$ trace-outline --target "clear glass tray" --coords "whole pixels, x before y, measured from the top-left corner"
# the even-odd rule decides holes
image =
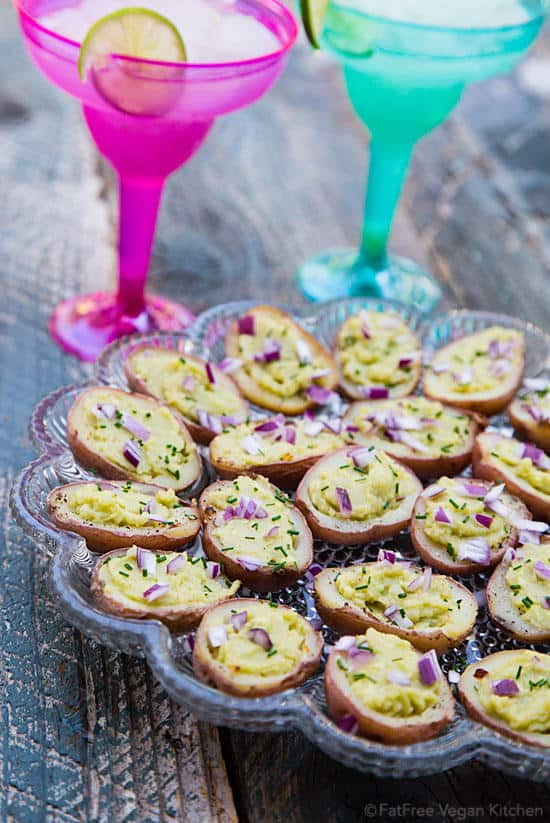
[[[173,635],[161,622],[116,618],[97,610],[90,594],[90,575],[96,559],[79,536],[58,530],[49,520],[45,506],[48,491],[60,484],[92,476],[76,464],[66,444],[65,429],[67,412],[77,393],[90,383],[66,387],[48,396],[36,408],[30,421],[31,436],[40,456],[22,471],[13,485],[11,501],[15,517],[51,557],[51,588],[62,613],[74,625],[100,643],[146,659],[154,673],[172,697],[207,722],[249,730],[283,730],[296,727],[331,757],[352,768],[386,777],[412,777],[446,770],[475,757],[507,772],[539,781],[550,780],[550,752],[513,742],[469,718],[458,703],[456,720],[435,740],[404,746],[393,746],[352,736],[339,730],[327,715],[321,671],[299,688],[266,698],[235,698],[195,680],[191,662],[191,634]],[[428,354],[460,335],[497,323],[524,330],[527,339],[526,375],[535,376],[550,366],[550,337],[536,327],[505,316],[482,312],[454,311],[423,323],[418,313],[397,304],[361,298],[326,304],[313,313],[293,312],[305,327],[330,347],[338,327],[346,317],[361,308],[400,311],[420,337]],[[223,305],[206,311],[186,333],[127,337],[108,347],[96,363],[95,380],[126,388],[123,362],[134,345],[146,339],[218,361],[223,358],[223,333],[228,323],[254,304],[248,301]],[[518,647],[517,643],[489,622],[484,604],[485,574],[461,581],[475,592],[481,607],[478,621],[470,638],[442,658],[443,670],[462,670],[466,664],[497,650]],[[322,566],[342,566],[354,561],[375,560],[380,544],[346,549],[316,542],[315,561]],[[313,604],[311,574],[273,597],[277,601],[292,606],[309,619],[321,624]],[[416,560],[407,532],[391,541],[405,558]],[[336,636],[325,626],[321,627],[327,643],[334,643]],[[206,468],[198,488],[214,476]],[[496,418],[491,423],[500,429],[507,421]],[[202,553],[199,537],[192,551]]]

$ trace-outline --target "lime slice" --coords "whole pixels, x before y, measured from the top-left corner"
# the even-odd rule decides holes
[[[320,47],[320,35],[322,31],[325,16],[329,2],[329,0],[301,0],[301,13],[305,31],[308,38],[312,46],[318,50]]]
[[[101,18],[89,30],[81,46],[78,63],[78,68],[81,79],[85,80],[89,67],[100,67],[113,54],[166,62],[186,62],[186,49],[180,33],[171,21],[151,9],[132,7],[122,9]]]

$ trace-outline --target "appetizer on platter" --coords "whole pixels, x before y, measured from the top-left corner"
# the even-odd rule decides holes
[[[487,606],[492,621],[503,628],[523,643],[550,643],[550,539],[544,539],[539,543],[528,543],[512,551],[493,573],[487,588]]]
[[[289,420],[280,415],[264,421],[253,421],[239,426],[215,437],[210,444],[210,460],[217,473],[224,479],[231,479],[243,473],[260,473],[278,485],[287,488],[294,488],[309,468],[321,457],[342,447],[341,422],[338,418],[321,419],[306,415],[303,419]]]
[[[457,474],[469,464],[475,438],[487,422],[480,415],[417,396],[401,399],[352,403],[344,418],[342,429],[345,437],[351,442],[381,449],[411,468],[420,478],[429,478],[443,474]]]
[[[530,528],[532,515],[521,500],[506,492],[503,484],[495,485],[486,480],[442,477],[434,484],[427,487],[417,499],[411,521],[411,538],[416,551],[425,562],[443,571],[454,574],[465,575],[483,571],[501,561],[507,549],[516,545],[521,534]]]
[[[545,747],[550,746],[550,655],[526,649],[497,652],[468,666],[461,677],[458,687],[459,696],[469,715],[485,725],[519,742]]]
[[[522,381],[524,366],[524,333],[505,327],[495,326],[460,338],[437,351],[424,375],[424,393],[429,397],[451,405],[491,415],[500,412],[509,404]]]
[[[195,627],[209,607],[233,597],[241,586],[239,581],[230,582],[223,574],[220,564],[208,561],[202,557],[190,557],[187,553],[155,552],[133,546],[126,549],[119,549],[103,555],[93,570],[91,582],[91,591],[99,608],[118,617],[143,619],[147,618],[160,620],[173,631],[183,631]]]
[[[453,579],[442,575],[433,575],[430,566],[423,569],[405,561],[398,562],[392,550],[380,550],[378,561],[341,568],[327,568],[316,575],[314,587],[317,609],[324,622],[336,631],[343,634],[363,633],[369,628],[397,635],[409,641],[420,650],[436,649],[439,654],[457,645],[472,631],[477,615],[477,601],[471,592]]]
[[[144,344],[136,347],[125,361],[125,371],[128,382],[133,391],[151,396],[174,407],[182,416],[192,436],[197,442],[205,444],[226,428],[246,421],[249,412],[247,403],[241,395],[232,379],[224,369],[231,371],[231,363],[213,364],[193,355],[180,353],[174,350]]]
[[[127,479],[172,488],[177,491],[185,490],[197,481],[201,473],[201,459],[181,416],[167,405],[148,397],[105,386],[98,386],[84,390],[76,399],[69,412],[67,422],[67,436],[69,445],[77,461],[85,467],[109,479]]]
[[[297,490],[296,503],[303,512],[315,537],[337,544],[363,544],[393,536],[408,525],[416,499],[422,490],[422,484],[412,471],[385,453],[370,447],[348,447],[320,459],[304,476]]]
[[[348,318],[339,329],[335,343],[333,355],[338,370],[340,386],[346,395],[353,399],[379,399],[401,397],[412,394],[419,380],[422,368],[422,352],[420,342],[400,315],[390,312],[363,311]]]
[[[473,471],[475,476],[499,483],[505,483],[507,490],[521,499],[535,516],[546,521],[550,520],[550,457],[537,447],[529,443],[524,443],[497,433],[484,432],[476,440],[472,456]]]
[[[229,326],[226,336],[226,355],[239,364],[231,374],[244,396],[254,403],[270,410],[290,415],[300,414],[312,406],[326,404],[338,380],[334,364],[328,352],[289,315],[279,309],[268,306],[257,306]]]
[[[524,386],[511,404],[508,410],[509,418],[517,433],[520,437],[531,441],[544,450],[550,452],[550,380],[546,378],[534,378],[524,380]]]
[[[200,521],[197,508],[180,500],[172,489],[164,489],[154,485],[121,481],[99,481],[69,483],[52,490],[47,497],[47,506],[50,517],[59,528],[79,534],[85,539],[89,549],[98,552],[105,552],[138,544],[143,548],[161,551],[178,549],[194,540],[200,528]]]
[[[325,671],[325,693],[330,714],[343,730],[393,744],[408,744],[430,739],[440,733],[454,718],[455,702],[448,683],[441,670],[434,649],[422,654],[407,640],[369,628],[365,634],[355,637],[341,637],[329,656]]]
[[[244,697],[257,697],[269,695],[298,686],[318,669],[323,646],[322,636],[298,613],[287,607],[267,601],[242,598],[224,603],[210,609],[202,619],[196,635],[193,656],[194,671],[197,677],[225,692]]]
[[[204,527],[202,539],[204,550],[210,559],[224,564],[224,570],[228,577],[241,580],[243,584],[257,591],[276,591],[295,582],[311,565],[313,557],[312,548],[313,542],[311,532],[302,514],[281,491],[260,475],[240,476],[232,481],[218,481],[203,491],[200,500],[200,512]]]

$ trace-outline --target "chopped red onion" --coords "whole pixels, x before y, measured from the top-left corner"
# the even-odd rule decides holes
[[[271,527],[269,531],[267,532],[266,537],[270,538],[273,537],[277,536],[279,532],[279,526],[275,526]]]
[[[498,696],[514,696],[518,694],[520,690],[516,680],[509,678],[501,678],[503,679],[496,680],[491,683],[491,687],[494,694]]]
[[[353,715],[349,714],[350,715],[345,715],[338,719],[337,724],[339,728],[343,731],[347,733],[354,734],[358,731],[359,727],[358,723],[356,719]]]
[[[359,318],[360,322],[361,333],[365,339],[371,339],[371,332],[369,326],[369,320],[368,316],[366,312],[362,311]]]
[[[168,519],[159,513],[157,504],[155,499],[151,499],[146,503],[145,511],[148,515],[148,520],[161,523],[166,523]]]
[[[246,556],[243,555],[234,559],[246,570],[249,571],[255,571],[263,567],[264,565],[263,561],[259,559],[254,557]]]
[[[371,463],[375,459],[376,453],[375,448],[361,447],[350,449],[347,453],[350,458],[351,457],[355,465],[359,468],[363,468]]]
[[[141,458],[141,453],[139,447],[135,442],[131,440],[127,440],[124,445],[123,450],[123,456],[127,459],[129,463],[135,467],[139,465]]]
[[[356,646],[352,646],[348,652],[348,659],[353,669],[356,669],[368,664],[374,658],[374,654],[371,650],[357,648]]]
[[[193,392],[196,386],[196,381],[194,377],[190,375],[186,375],[182,382],[182,386],[185,391],[189,392]]]
[[[461,373],[455,376],[455,381],[460,385],[466,385],[471,383],[473,379],[474,375],[473,369],[470,367],[466,367]]]
[[[506,564],[510,564],[515,558],[516,556],[516,552],[513,548],[509,547],[503,556],[503,560],[502,562]]]
[[[246,335],[255,335],[255,319],[253,315],[246,315],[238,319],[238,330],[239,334]]]
[[[249,454],[255,456],[260,455],[262,451],[261,443],[255,435],[251,434],[244,437],[241,441],[241,445],[244,450]]]
[[[520,530],[518,534],[518,543],[522,545],[528,544],[537,545],[541,542],[540,538],[540,534],[536,532],[532,532],[524,530]]]
[[[328,389],[316,385],[312,385],[307,388],[305,393],[310,400],[316,404],[321,405],[325,405],[337,398],[336,393]]]
[[[393,438],[390,438],[400,442],[404,445],[418,452],[425,453],[429,451],[427,447],[416,438],[404,431],[395,431],[393,434]]]
[[[212,365],[208,362],[205,365],[205,369],[208,380],[210,384],[215,384],[216,381]]]
[[[496,514],[506,519],[510,519],[512,512],[502,501],[498,500],[488,501],[486,497],[484,502],[486,507],[488,508]]]
[[[434,649],[432,649],[418,660],[418,668],[420,677],[425,686],[429,686],[436,682],[442,675],[438,660],[437,655]]]
[[[504,359],[500,359],[493,362],[490,366],[490,370],[492,374],[496,377],[501,377],[508,373],[511,369],[511,365],[509,361]]]
[[[349,516],[352,512],[352,506],[348,491],[344,488],[340,487],[336,487],[335,490],[340,512],[344,516]]]
[[[388,681],[396,685],[405,687],[410,686],[411,682],[409,677],[401,671],[394,669],[387,672],[386,676]]]
[[[436,510],[434,519],[437,522],[448,524],[453,523],[447,512],[440,505]]]
[[[149,439],[151,434],[150,430],[143,425],[132,415],[125,413],[122,415],[121,422],[123,427],[140,440],[145,442]]]
[[[258,433],[263,435],[272,433],[276,431],[280,428],[280,422],[276,419],[271,419],[265,421],[254,428],[254,431]]]
[[[377,399],[387,399],[389,396],[389,390],[386,386],[378,385],[374,385],[369,387],[364,387],[361,391],[362,396],[368,399],[376,400]]]
[[[424,575],[418,574],[408,583],[406,588],[409,592],[413,592],[423,586],[424,582]]]
[[[472,482],[464,481],[462,485],[463,487],[463,492],[465,496],[478,497],[483,497],[487,494],[487,490],[486,486]]]
[[[323,569],[323,567],[316,563],[313,563],[310,567],[308,572],[314,576],[315,576],[320,573]]]
[[[532,404],[527,404],[523,403],[522,406],[536,423],[540,422],[543,418],[543,414],[541,410],[536,406]]]
[[[269,651],[272,648],[273,644],[269,635],[265,629],[259,627],[251,628],[248,634],[249,639],[254,643],[262,647],[265,651]]]
[[[505,484],[499,484],[494,486],[485,494],[484,501],[486,505],[495,501],[501,496],[505,489]]]
[[[338,640],[334,646],[334,649],[338,651],[347,651],[356,645],[356,638],[353,636],[341,636]]]
[[[141,548],[137,548],[136,555],[137,565],[140,570],[146,570],[148,575],[154,575],[156,572],[156,555],[151,551]]]
[[[393,565],[396,561],[396,555],[394,551],[384,549],[380,549],[377,556],[377,562],[381,562],[385,561],[388,563]]]
[[[101,418],[110,420],[114,419],[116,413],[116,409],[115,405],[108,403],[104,403],[102,404],[98,404],[94,411],[95,415]]]
[[[220,564],[216,562],[209,561],[206,565],[206,571],[209,578],[213,579],[217,578],[220,574]]]
[[[541,561],[535,561],[534,568],[537,576],[547,581],[550,581],[550,566]]]
[[[414,625],[412,621],[406,616],[402,615],[399,608],[395,605],[391,605],[385,610],[384,615],[392,621],[396,625],[400,628],[405,629],[410,629]]]
[[[227,374],[231,374],[241,368],[242,364],[242,360],[235,358],[227,357],[218,364],[218,368],[222,371]]]
[[[543,451],[532,444],[528,443],[523,445],[521,457],[530,459],[532,463],[542,470],[550,471],[550,459]]]
[[[334,417],[329,417],[322,421],[324,426],[330,431],[335,434],[340,434],[341,430],[342,422],[340,418]]]
[[[296,430],[290,426],[286,426],[284,429],[284,440],[291,445],[295,445],[296,441]]]
[[[434,485],[429,487],[424,490],[421,496],[426,499],[438,496],[445,491],[445,487],[438,485]]]
[[[305,420],[303,428],[304,434],[309,437],[316,437],[323,431],[324,427],[324,423],[319,420]]]
[[[491,555],[489,543],[484,538],[473,538],[459,543],[457,554],[459,560],[470,560],[481,565],[489,565],[491,561]]]
[[[208,639],[210,644],[212,648],[217,648],[223,645],[227,640],[227,632],[225,626],[221,625],[217,625],[208,627]]]
[[[156,583],[149,588],[143,593],[143,597],[149,602],[153,601],[160,598],[168,592],[170,587],[168,583]]]
[[[345,431],[348,432],[353,433],[357,433],[360,431],[358,426],[353,425],[346,425],[345,427]]]
[[[305,341],[300,338],[296,339],[296,350],[299,362],[303,365],[311,364],[313,362],[313,358],[310,347]]]
[[[477,523],[478,523],[485,528],[489,529],[492,526],[493,518],[487,515],[480,513],[476,513],[474,517]]]
[[[186,553],[182,553],[171,559],[168,563],[166,567],[167,573],[171,574],[176,572],[180,570],[186,565],[187,561],[187,557]]]
[[[546,532],[549,527],[547,523],[540,521],[528,520],[530,519],[512,518],[512,525],[516,528],[520,530],[524,530],[532,532],[542,533]]]
[[[236,614],[231,615],[230,621],[235,631],[238,632],[244,627],[247,621],[248,617],[247,611],[243,611]]]
[[[418,360],[419,354],[418,352],[411,352],[401,356],[398,363],[398,368],[405,368],[409,366]]]
[[[314,372],[311,376],[313,380],[317,380],[322,378],[330,374],[331,374],[332,370],[331,368],[323,368],[325,369],[320,369]]]
[[[429,591],[431,586],[432,576],[432,567],[425,567],[423,577],[423,591]]]

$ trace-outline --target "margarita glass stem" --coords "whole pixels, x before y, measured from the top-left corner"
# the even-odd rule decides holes
[[[370,146],[370,159],[363,227],[359,255],[361,264],[365,264],[375,272],[385,267],[387,263],[387,247],[396,208],[398,204],[414,147],[414,144],[392,144],[373,135]]]
[[[117,300],[123,314],[130,317],[136,317],[145,311],[145,285],[147,278],[160,200],[164,183],[163,179],[158,180],[136,179],[121,176],[119,185],[120,199],[119,248],[119,278]]]

